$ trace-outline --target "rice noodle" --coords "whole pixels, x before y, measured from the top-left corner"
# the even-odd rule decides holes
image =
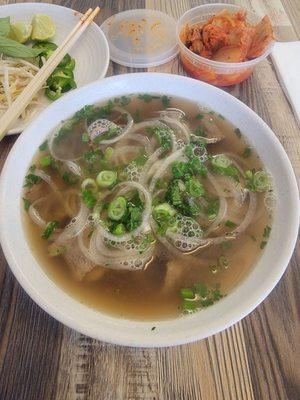
[[[0,115],[2,115],[12,104],[18,97],[24,89],[34,78],[39,69],[39,67],[28,61],[18,58],[13,58],[2,55],[0,57]],[[38,98],[43,95],[43,88],[31,101],[22,113],[21,117],[26,123],[30,121],[37,111],[38,112],[41,106],[45,107],[45,103],[38,101]]]

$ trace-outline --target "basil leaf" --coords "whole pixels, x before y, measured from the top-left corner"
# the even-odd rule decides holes
[[[3,17],[5,18],[0,18],[0,36],[7,36],[10,31],[10,17]]]
[[[2,53],[6,55],[11,57],[22,58],[33,58],[39,55],[43,50],[44,49],[34,49],[26,46],[11,39],[9,39],[5,37],[0,37],[0,53]]]

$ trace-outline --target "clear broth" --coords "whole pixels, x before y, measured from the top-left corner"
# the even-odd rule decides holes
[[[107,269],[102,278],[93,280],[98,271],[92,271],[81,283],[74,280],[63,257],[50,258],[47,254],[47,242],[41,238],[41,229],[32,223],[28,215],[24,212],[24,222],[29,244],[34,255],[49,277],[68,294],[80,302],[88,306],[114,316],[140,320],[156,320],[176,317],[181,314],[181,303],[180,288],[193,286],[197,282],[203,282],[209,286],[220,284],[220,289],[223,294],[227,294],[242,281],[253,267],[261,255],[260,243],[263,239],[263,233],[265,225],[270,225],[270,216],[264,206],[263,193],[257,193],[258,202],[256,216],[244,233],[234,240],[231,248],[225,249],[220,245],[201,250],[196,254],[182,256],[181,259],[174,259],[174,256],[167,254],[167,250],[159,244],[158,255],[145,271],[119,271]],[[211,117],[221,129],[225,137],[221,142],[209,145],[210,152],[214,154],[228,152],[241,156],[245,148],[249,146],[244,138],[235,134],[235,128],[221,116],[212,113]],[[130,104],[123,108],[133,113],[139,108],[141,120],[151,117],[154,111],[162,109],[161,100],[153,100],[147,104],[137,98],[133,98]],[[183,110],[186,114],[189,121],[194,121],[196,116],[199,112],[199,106],[178,98],[173,98],[170,106]],[[263,167],[259,158],[252,148],[251,156],[243,159],[245,168],[250,170],[254,168],[259,169]],[[217,265],[217,258],[222,255],[226,256],[230,262],[228,268],[218,268],[216,272],[213,266]]]

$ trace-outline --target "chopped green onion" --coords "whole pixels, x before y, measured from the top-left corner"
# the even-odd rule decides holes
[[[161,101],[164,108],[165,108],[169,107],[170,103],[170,98],[168,96],[164,95],[162,96],[161,97]]]
[[[202,120],[204,117],[204,115],[202,114],[197,114],[195,117],[196,120]]]
[[[260,249],[265,249],[263,248],[267,245],[267,241],[261,241],[260,245]]]
[[[29,174],[25,176],[25,182],[24,187],[26,187],[30,188],[34,185],[40,182],[41,182],[41,178],[39,176],[32,174],[34,173],[29,173]]]
[[[271,231],[271,227],[267,225],[266,225],[264,229],[263,236],[265,238],[269,238]]]
[[[225,226],[229,228],[236,228],[237,226],[235,223],[229,220],[228,219],[225,223]]]
[[[115,221],[119,221],[122,219],[126,212],[127,204],[126,200],[123,196],[119,196],[113,200],[112,201],[109,205],[108,208],[108,216],[111,220]]]
[[[233,247],[233,244],[229,241],[225,241],[221,243],[221,247],[223,250],[227,250]]]
[[[220,256],[218,259],[218,263],[220,267],[222,267],[226,269],[229,267],[229,263],[228,259],[224,256]]]
[[[250,235],[250,237],[253,241],[257,241],[256,237],[254,235]]]
[[[46,240],[49,239],[49,238],[55,230],[59,225],[59,222],[57,221],[52,221],[47,224],[45,229],[42,234],[41,237]]]
[[[185,182],[185,187],[188,195],[192,196],[193,197],[202,197],[205,192],[204,186],[200,183],[198,179],[194,177],[192,177]]]
[[[125,106],[129,104],[131,102],[131,98],[128,96],[123,95],[123,96],[120,97],[120,104],[121,106]]]
[[[146,103],[150,103],[153,99],[155,99],[159,98],[159,96],[155,96],[150,94],[140,94],[136,97],[138,97],[138,99],[142,100]]]
[[[82,190],[82,197],[83,201],[85,204],[89,209],[93,209],[97,202],[97,200],[94,194],[91,190]]]
[[[46,151],[48,147],[48,143],[46,139],[39,147],[39,149],[42,153],[42,151]]]
[[[141,254],[146,250],[148,249],[149,245],[153,244],[157,241],[156,240],[152,233],[148,233],[144,234],[141,241],[139,245],[139,253],[141,253]]]
[[[220,199],[213,199],[215,200],[211,200],[208,205],[207,212],[208,218],[210,221],[215,219],[217,217],[219,210],[219,205],[220,207],[219,200]]]
[[[196,283],[193,288],[185,288],[180,290],[180,293],[183,300],[181,305],[184,312],[188,312],[188,313],[197,311],[200,308],[207,307],[213,304],[217,301],[221,299],[223,296],[218,288],[217,284],[215,288],[208,289],[206,285],[202,283]],[[217,267],[213,266],[214,273],[217,272]]]
[[[155,220],[156,219],[160,219],[169,217],[173,217],[176,213],[176,211],[170,204],[166,203],[164,203],[157,205],[154,209]]]
[[[202,283],[196,283],[194,286],[194,290],[196,294],[197,294],[202,298],[206,298],[208,294],[208,289],[206,285]]]
[[[152,134],[154,134],[155,137],[157,141],[162,147],[163,149],[167,150],[171,148],[172,144],[172,140],[170,132],[170,128],[162,126],[156,126],[158,127],[150,128],[147,131]]]
[[[122,223],[118,223],[120,224],[117,224],[114,228],[112,232],[114,235],[119,236],[123,235],[126,231],[125,227]]]
[[[133,116],[134,122],[139,123],[137,122],[141,122],[141,113],[140,109],[136,109],[134,113],[133,112]]]
[[[226,155],[220,154],[222,155],[218,155],[212,156],[212,165],[217,166],[215,167],[225,168],[229,167],[232,163],[232,162]]]
[[[102,170],[97,176],[96,180],[99,187],[104,188],[108,188],[113,186],[117,181],[117,172],[113,171],[106,170]]]
[[[69,185],[75,185],[78,181],[78,180],[75,176],[75,175],[70,172],[65,171],[62,176],[62,179]]]
[[[184,299],[182,303],[183,312],[184,311],[190,313],[195,312],[197,309],[197,303],[193,301],[186,299]]]
[[[31,203],[30,202],[29,200],[23,197],[22,200],[23,198],[23,202],[24,210],[27,211],[28,211]]]
[[[107,162],[110,159],[114,152],[114,149],[111,147],[107,147],[104,152],[104,158]]]
[[[196,128],[194,132],[193,130],[193,134],[196,136],[201,137],[206,137],[207,135],[204,129],[204,127],[200,126]]]
[[[52,157],[49,155],[45,156],[44,156],[39,159],[40,166],[43,168],[47,167],[51,165]]]
[[[93,192],[96,192],[97,190],[97,185],[95,180],[91,178],[85,178],[81,184],[82,191],[83,190],[89,190]]]
[[[246,186],[249,190],[257,192],[263,192],[271,189],[271,182],[269,174],[266,171],[262,170],[255,172],[255,170],[247,170],[245,173]]]
[[[138,166],[144,166],[148,159],[148,156],[146,154],[142,154],[138,156],[132,161]]]
[[[189,288],[184,288],[180,290],[180,292],[181,296],[185,299],[194,299],[195,295],[194,290]]]
[[[252,152],[251,148],[250,147],[246,147],[244,150],[243,154],[242,152],[242,157],[245,158],[247,158],[251,156]]]
[[[87,143],[89,142],[90,138],[88,133],[86,132],[83,133],[81,138],[82,142]]]

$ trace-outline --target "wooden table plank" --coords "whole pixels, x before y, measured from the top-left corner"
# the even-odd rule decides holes
[[[299,399],[299,317],[298,313],[300,278],[299,270],[300,252],[299,246],[282,280],[269,297],[249,316],[231,328],[206,340],[174,348],[152,349],[125,348],[102,343],[84,336],[61,325],[48,316],[33,303],[14,280],[0,251],[0,399],[53,399],[62,400],[103,399],[107,400],[130,399],[202,399],[206,400],[233,399]],[[300,149],[299,130],[291,109],[279,84],[271,62],[266,60],[255,71],[252,77],[244,83],[227,90],[254,109],[272,128],[285,148],[298,175],[300,171]],[[268,13],[274,23],[278,40],[299,40],[299,0],[239,0],[235,2],[262,14]],[[102,1],[102,12],[96,21],[100,23],[110,15],[128,8],[155,8],[177,17],[193,6],[204,3],[204,1],[129,0],[125,1]],[[185,74],[177,59],[151,70]],[[98,1],[54,1],[82,11]],[[0,169],[15,139],[7,137],[0,145]],[[136,71],[110,63],[108,75]]]

